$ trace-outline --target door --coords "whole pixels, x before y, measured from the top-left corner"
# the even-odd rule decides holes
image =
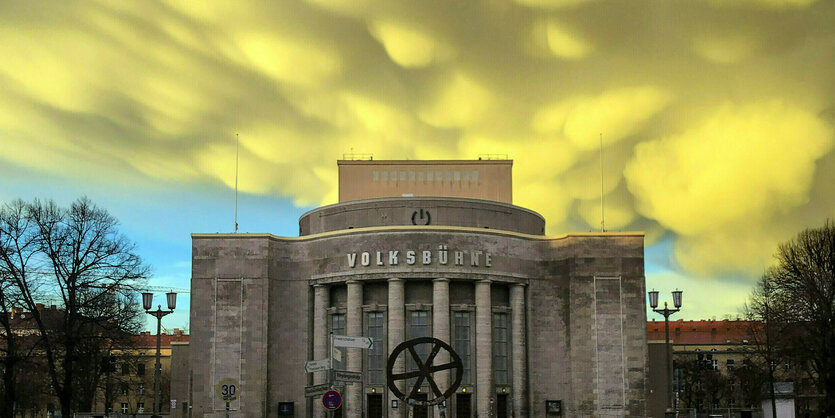
[[[460,393],[455,395],[456,396],[455,417],[458,418],[471,418],[471,394],[466,394]]]
[[[497,396],[496,411],[496,418],[508,418],[507,403],[508,394],[500,394]]]
[[[383,405],[382,394],[367,394],[367,418],[383,418]]]

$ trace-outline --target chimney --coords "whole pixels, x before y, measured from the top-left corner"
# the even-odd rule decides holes
[[[42,312],[44,308],[45,305],[42,303],[36,303],[36,309],[40,312]]]

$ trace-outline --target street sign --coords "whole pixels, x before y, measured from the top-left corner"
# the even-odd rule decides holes
[[[336,347],[345,347],[352,348],[371,349],[373,346],[373,342],[372,338],[368,337],[361,337],[343,336],[333,335],[333,345]]]
[[[332,358],[333,358],[335,362],[342,362],[342,350],[336,347],[332,347]]]
[[[362,373],[360,372],[345,371],[339,370],[335,370],[333,379],[336,381],[341,381],[347,383],[362,383]]]
[[[331,390],[325,393],[322,398],[322,402],[325,408],[329,410],[333,410],[337,409],[341,406],[342,400],[341,395],[336,391]]]
[[[240,386],[238,382],[234,379],[230,378],[223,378],[218,384],[216,388],[216,394],[222,401],[227,402],[231,402],[239,397],[240,389],[239,391]]]
[[[325,393],[330,390],[330,385],[327,383],[317,385],[309,386],[305,387],[304,393],[305,397],[316,397]]]
[[[305,373],[310,373],[319,371],[330,370],[330,359],[323,359],[321,360],[307,361],[304,366]]]

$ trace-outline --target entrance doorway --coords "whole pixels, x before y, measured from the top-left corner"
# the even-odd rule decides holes
[[[497,418],[508,418],[507,404],[507,400],[508,394],[499,394],[497,397],[496,410],[497,414],[496,415]]]
[[[428,418],[428,407],[424,405],[415,405],[413,417],[416,418]],[[420,401],[427,401],[427,394],[418,394],[415,398],[415,400]]]
[[[455,418],[471,418],[471,396],[473,395],[460,393],[456,395],[456,404],[455,411],[456,413]]]
[[[367,418],[383,418],[383,407],[382,394],[367,394]]]

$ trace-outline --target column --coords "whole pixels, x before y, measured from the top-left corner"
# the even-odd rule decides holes
[[[450,333],[449,280],[444,278],[433,279],[433,337],[452,345],[450,338]],[[440,390],[445,391],[449,388],[451,376],[448,369],[434,373],[433,377]],[[445,350],[441,350],[432,363],[438,365],[450,362],[450,357]],[[435,396],[430,395],[430,399]]]
[[[524,417],[528,416],[527,399],[527,388],[526,329],[525,313],[526,309],[525,300],[525,284],[516,284],[510,285],[511,327],[511,335],[512,379],[513,417]]]
[[[329,344],[328,319],[327,310],[329,306],[329,289],[327,285],[318,284],[313,286],[314,292],[313,321],[313,360],[319,360],[329,358],[328,348]],[[321,404],[314,401],[312,405],[313,416],[320,418],[327,416],[327,412]],[[327,382],[327,372],[317,372],[313,374],[314,384],[320,384]]]
[[[404,281],[401,279],[394,278],[388,280],[388,351],[389,355],[401,342],[405,341],[405,294]],[[393,366],[392,373],[405,373],[405,367],[404,356],[400,355]],[[402,405],[402,401],[398,401],[400,404],[398,409],[390,409],[388,417],[405,417],[406,405]],[[397,384],[401,392],[405,391],[405,381],[400,380]],[[389,391],[389,405],[391,400],[396,399],[393,394]]]
[[[362,282],[352,280],[347,282],[346,332],[348,336],[362,336],[362,301],[363,303]],[[363,389],[363,385],[356,384],[352,385],[346,385],[345,392],[345,417],[359,417],[363,415],[362,395]],[[363,350],[359,348],[345,348],[347,360],[346,365],[346,370],[362,372],[362,355]]]
[[[490,399],[496,396],[493,389],[492,346],[492,315],[491,284],[490,280],[479,280],[475,286],[476,318],[475,330],[476,338],[476,410],[479,417],[491,417],[491,410]]]

